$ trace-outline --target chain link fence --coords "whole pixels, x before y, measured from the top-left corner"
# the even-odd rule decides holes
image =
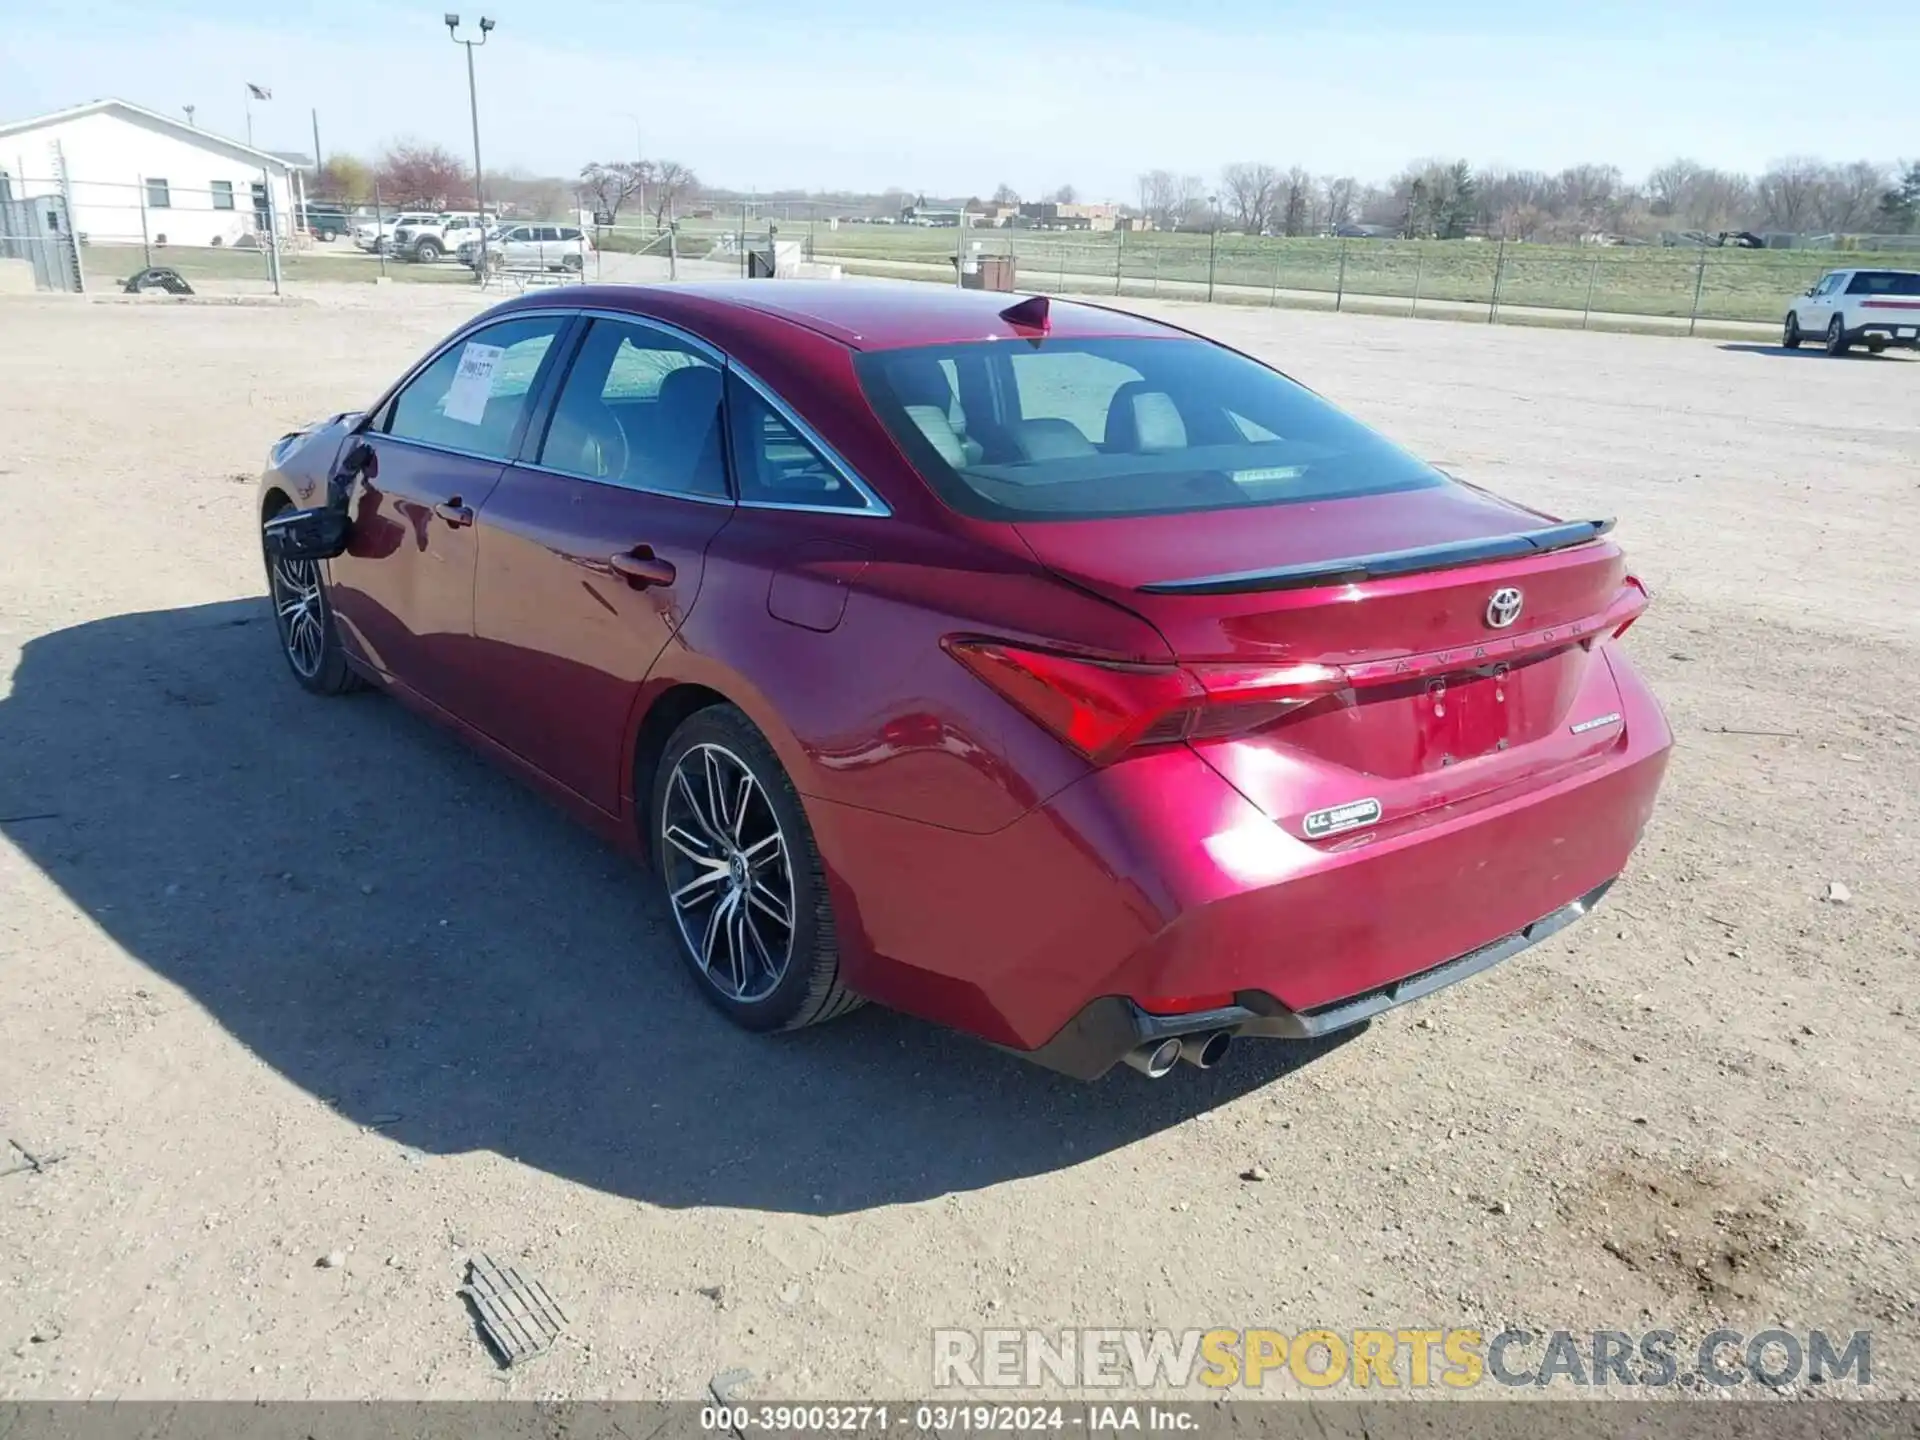
[[[1307,306],[1541,323],[1694,330],[1704,323],[1778,324],[1793,298],[1835,265],[1914,260],[1840,250],[1563,246],[1491,241],[1266,238],[1229,234],[945,229],[853,223],[744,204],[737,213],[696,213],[671,223],[663,215],[630,213],[616,224],[595,225],[578,213],[558,219],[493,215],[483,258],[478,218],[392,204],[376,192],[369,203],[313,194],[262,173],[256,182],[187,187],[156,178],[114,182],[82,176],[0,177],[0,288],[118,290],[160,267],[200,292],[279,292],[283,284],[391,281],[519,287],[577,279],[623,282],[754,274],[755,256],[790,253],[852,272],[954,283],[956,253],[1012,258],[1017,289],[1032,292],[1201,299],[1234,304]]]
[[[1833,267],[1851,264],[1902,264],[1902,257],[1823,250],[1761,250],[1707,247],[1550,246],[1513,242],[1258,238],[1238,235],[1023,232],[894,231],[843,225],[814,235],[815,251],[858,272],[950,281],[957,237],[971,255],[1011,255],[1021,291],[1208,299],[1237,304],[1294,304],[1570,324],[1656,322],[1663,328],[1694,328],[1703,322],[1777,325],[1794,297]]]

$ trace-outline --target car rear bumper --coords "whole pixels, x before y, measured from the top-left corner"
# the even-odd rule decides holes
[[[1106,996],[1092,1002],[1045,1044],[1022,1054],[1036,1062],[1079,1079],[1097,1079],[1130,1053],[1168,1039],[1224,1032],[1234,1036],[1317,1039],[1364,1022],[1386,1011],[1430,995],[1488,969],[1560,931],[1593,910],[1615,882],[1609,880],[1544,917],[1482,946],[1401,980],[1309,1011],[1294,1011],[1264,993],[1238,995],[1232,1005],[1171,1015],[1152,1014],[1127,997]]]
[[[1495,963],[1574,919],[1622,872],[1651,814],[1672,741],[1663,715],[1630,667],[1615,663],[1623,719],[1616,745],[1553,779],[1494,793],[1396,831],[1390,824],[1316,843],[1290,836],[1184,746],[1092,773],[999,832],[973,836],[840,805],[810,805],[841,924],[847,983],[878,1001],[954,1026],[1077,1074],[1097,1074],[1133,1046],[1139,1013],[1224,1008],[1246,1013],[1210,1023],[1252,1034],[1311,1035],[1342,1027]]]

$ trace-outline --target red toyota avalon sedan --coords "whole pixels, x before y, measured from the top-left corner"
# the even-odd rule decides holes
[[[1217,1062],[1236,1036],[1320,1036],[1484,970],[1585,914],[1622,871],[1649,818],[1671,746],[1665,719],[1618,642],[1648,602],[1602,520],[1559,521],[1450,479],[1260,362],[1168,325],[1090,305],[927,287],[762,281],[658,288],[578,287],[510,300],[458,329],[371,405],[280,440],[262,482],[263,545],[283,652],[298,682],[323,695],[371,682],[450,727],[652,867],[698,987],[734,1023],[767,1032],[828,1020],[869,999],[960,1029],[1083,1079],[1124,1060],[1148,1075]]]

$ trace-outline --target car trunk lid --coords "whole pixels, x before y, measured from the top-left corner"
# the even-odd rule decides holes
[[[1645,603],[1603,521],[1562,524],[1467,487],[1449,486],[1398,494],[1220,512],[1021,525],[1019,531],[1038,559],[1062,578],[1131,609],[1158,629],[1181,664],[1202,670],[1332,673],[1337,679],[1325,696],[1254,732],[1188,742],[1248,798],[1303,839],[1330,843],[1348,832],[1405,824],[1507,785],[1545,782],[1619,742],[1619,697],[1595,644],[1625,628]]]

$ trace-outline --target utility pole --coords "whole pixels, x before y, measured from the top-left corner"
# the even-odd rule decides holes
[[[456,13],[448,12],[443,16],[451,40],[466,47],[474,157],[475,201],[480,229],[478,279],[484,285],[489,267],[488,225],[484,199],[483,177],[477,104],[477,88],[473,51],[478,46],[484,46],[496,23],[483,15],[478,22],[479,40],[462,40],[457,33],[462,18]]]

